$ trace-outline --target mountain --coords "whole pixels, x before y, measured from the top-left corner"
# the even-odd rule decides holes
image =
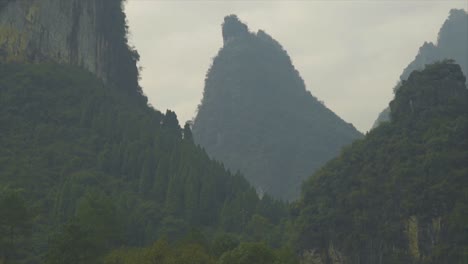
[[[0,60],[4,62],[38,63],[43,62],[63,63],[80,66],[92,72],[105,82],[109,81],[113,84],[124,89],[135,89],[141,91],[138,85],[138,70],[135,63],[139,58],[138,53],[127,45],[127,28],[121,0],[106,1],[84,0],[48,0],[32,1],[2,0],[0,7]]]
[[[163,238],[172,243],[194,232],[200,232],[208,238],[233,232],[239,239],[259,239],[278,246],[282,243],[280,222],[287,213],[286,205],[267,197],[260,198],[242,175],[229,173],[221,163],[211,160],[203,149],[194,144],[189,126],[180,127],[175,113],[169,110],[164,114],[149,107],[139,88],[135,52],[128,46],[125,18],[120,1],[43,0],[39,1],[2,1],[0,13],[0,37],[3,57],[0,66],[0,263],[103,263],[104,256],[113,250],[125,247],[145,246]]]
[[[406,80],[412,71],[424,69],[425,65],[446,59],[453,59],[459,64],[464,74],[468,75],[468,15],[465,10],[452,9],[448,18],[442,26],[438,34],[438,39],[436,44],[426,42],[421,46],[417,55],[413,61],[406,67],[400,77],[400,81]],[[377,119],[374,123],[373,129],[381,123],[389,120],[390,116],[390,112],[389,108],[385,108],[379,115]]]
[[[201,145],[212,158],[222,161],[231,171],[241,171],[260,193],[268,193],[275,197],[287,200],[292,200],[298,197],[301,183],[312,172],[337,155],[342,147],[363,136],[350,124],[345,122],[305,89],[305,85],[287,53],[278,42],[262,30],[254,33],[234,15],[225,17],[222,30],[224,44],[214,59],[206,77],[203,97],[194,121],[193,130],[195,142]]]
[[[356,141],[337,158],[329,162],[305,183],[301,199],[294,207],[296,231],[296,245],[308,263],[466,263],[468,259],[468,163],[468,91],[465,84],[466,80],[460,66],[449,60],[426,66],[423,71],[414,71],[396,92],[395,99],[390,103],[391,120],[370,131],[364,139]]]

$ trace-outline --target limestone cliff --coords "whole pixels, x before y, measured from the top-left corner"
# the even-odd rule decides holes
[[[139,90],[138,83],[138,71],[136,65],[138,54],[127,46],[125,17],[120,0],[105,1],[87,0],[7,0],[0,5],[0,61],[28,63],[51,62],[71,64],[80,66],[95,74],[105,82],[109,82],[128,89]]]

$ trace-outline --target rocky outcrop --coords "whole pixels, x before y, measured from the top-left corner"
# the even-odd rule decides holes
[[[441,240],[444,232],[443,232],[447,225],[443,225],[442,217],[437,217],[424,221],[416,216],[410,216],[407,221],[405,233],[406,237],[409,254],[414,262],[417,263],[421,262],[424,263],[431,261],[431,255],[435,251]]]
[[[431,263],[431,256],[441,241],[445,227],[443,224],[442,217],[437,217],[426,220],[421,220],[420,217],[413,215],[408,218],[404,226],[403,235],[400,240],[405,242],[405,246],[409,256],[408,260],[412,263]],[[327,249],[310,249],[303,252],[301,258],[301,264],[325,264],[368,263],[363,260],[366,258],[356,258],[352,260],[348,258],[338,249],[331,242]],[[386,263],[383,258],[382,246],[380,246],[371,251],[367,252],[368,256],[373,255],[375,256],[370,263]]]
[[[63,63],[81,66],[96,75],[105,82],[110,82],[129,89],[138,89],[138,71],[136,65],[138,54],[127,46],[125,16],[122,9],[120,0],[112,1],[78,0],[44,0],[36,1],[10,0],[2,2],[0,9],[0,60],[4,62],[14,62],[29,63],[48,62]]]

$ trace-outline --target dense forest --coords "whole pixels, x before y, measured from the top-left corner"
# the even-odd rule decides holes
[[[399,84],[388,113],[390,119],[363,136],[350,124],[346,123],[306,90],[303,81],[282,46],[264,31],[252,32],[234,15],[227,16],[221,26],[224,43],[207,74],[203,99],[192,131],[191,123],[179,124],[176,113],[170,110],[163,113],[149,106],[139,84],[138,54],[128,43],[128,29],[121,1],[105,2],[62,0],[60,8],[73,6],[73,29],[67,41],[71,51],[88,55],[93,52],[76,48],[79,14],[95,15],[97,33],[111,43],[112,52],[100,57],[111,79],[90,70],[76,61],[60,63],[52,58],[18,62],[6,61],[6,57],[19,56],[0,46],[0,264],[281,264],[412,263],[417,264],[468,263],[468,91],[463,73],[467,66],[458,60],[445,60],[412,70]],[[466,12],[455,9],[439,34],[438,45],[459,54],[466,54],[458,27]],[[11,4],[18,4],[17,0],[0,1],[0,15]],[[21,2],[16,11],[38,2]],[[0,34],[0,44],[10,41]],[[12,19],[25,19],[13,14]],[[98,13],[89,12],[95,6]]]
[[[255,191],[241,175],[229,173],[221,163],[211,160],[201,148],[194,145],[189,126],[181,128],[174,112],[167,111],[165,115],[142,104],[142,100],[127,96],[127,92],[107,86],[91,74],[72,66],[49,64],[30,65],[0,64],[0,174],[0,210],[2,217],[0,224],[0,255],[8,263],[14,260],[36,263],[47,256],[49,263],[71,263],[59,259],[82,259],[78,263],[92,263],[114,248],[125,246],[143,246],[165,237],[170,241],[182,239],[193,230],[202,232],[208,238],[218,235],[233,233],[236,239],[263,241],[275,247],[282,246],[282,228],[286,228],[282,220],[288,212],[286,206],[266,196],[259,200]]]
[[[464,74],[468,75],[468,15],[465,10],[451,9],[449,16],[441,27],[438,34],[437,42],[436,44],[425,42],[420,48],[417,55],[411,63],[405,68],[400,76],[399,81],[400,82],[407,79],[410,74],[415,70],[422,70],[426,64],[429,64],[446,59],[453,59],[458,64],[459,64]],[[390,110],[388,106],[379,115],[373,126],[374,128],[382,122],[390,120]],[[399,85],[398,83],[394,89],[398,89]]]
[[[30,42],[21,53],[12,51],[7,44],[0,49],[0,263],[119,263],[125,259],[126,248],[147,247],[150,253],[162,243],[174,251],[164,253],[168,263],[192,263],[188,257],[178,253],[186,250],[216,260],[224,254],[251,254],[253,249],[261,248],[270,260],[280,258],[292,252],[287,246],[286,229],[292,229],[285,220],[288,213],[287,205],[266,196],[260,198],[242,175],[229,172],[222,164],[209,158],[203,149],[194,144],[190,125],[180,126],[175,113],[169,110],[164,114],[146,105],[147,100],[138,84],[138,54],[128,43],[128,29],[121,1],[100,2],[67,0],[56,6],[54,0],[22,3],[12,0],[1,5],[2,17],[8,17],[11,29],[0,37],[1,44],[9,43],[11,32],[22,32]],[[51,46],[61,47],[63,38],[67,39],[66,51],[71,57],[66,65],[49,53]],[[87,67],[80,59],[95,59],[92,52],[97,52],[96,69]],[[51,19],[64,27],[27,31],[33,28],[50,24]],[[25,11],[39,23],[23,28],[24,21],[32,18],[23,16]],[[43,17],[61,11],[72,13],[70,17]],[[56,30],[55,34],[67,34],[49,40],[47,32]],[[95,21],[90,28],[79,28],[90,20]],[[26,55],[30,60],[20,60]]]
[[[337,155],[343,146],[362,136],[351,124],[346,123],[309,92],[287,53],[279,43],[262,30],[253,33],[234,15],[225,17],[222,29],[224,44],[214,59],[206,77],[203,97],[193,127],[195,141],[205,148],[210,156],[223,162],[229,169],[241,171],[257,190],[261,194],[266,193],[284,200],[292,200],[299,197],[300,187],[303,180],[327,161]]]
[[[468,259],[468,163],[468,91],[465,85],[466,80],[459,65],[446,61],[427,66],[423,71],[414,71],[396,92],[395,98],[390,104],[392,121],[382,124],[344,150],[339,157],[329,162],[307,181],[303,188],[301,200],[294,205],[295,225],[297,229],[296,246],[304,252],[306,258],[321,258],[327,263],[466,263]]]

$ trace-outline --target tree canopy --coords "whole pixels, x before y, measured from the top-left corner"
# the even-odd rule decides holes
[[[287,215],[286,205],[279,202],[273,202],[267,197],[260,199],[242,175],[229,173],[221,163],[211,160],[201,147],[196,146],[190,139],[190,127],[180,128],[175,112],[167,111],[165,115],[149,107],[138,98],[128,96],[126,91],[106,86],[91,74],[74,66],[47,64],[28,65],[10,64],[0,64],[0,146],[0,186],[26,190],[21,199],[16,196],[5,196],[11,201],[0,206],[15,206],[1,213],[0,232],[13,229],[14,243],[20,242],[17,238],[25,228],[26,223],[31,224],[34,239],[27,251],[17,253],[14,259],[46,259],[51,263],[63,263],[64,259],[73,259],[79,263],[91,263],[89,259],[101,258],[112,249],[123,246],[145,246],[165,236],[172,240],[179,240],[192,228],[198,228],[209,233],[234,231],[249,238],[246,225],[254,215],[260,215],[276,225]],[[33,208],[34,217],[26,217],[22,202],[29,208]],[[69,248],[69,244],[77,244],[76,248]],[[89,247],[92,251],[80,250]]]
[[[352,263],[462,263],[467,261],[468,239],[467,229],[468,176],[468,92],[460,66],[446,61],[427,66],[425,70],[413,72],[397,91],[395,98],[390,104],[392,121],[381,125],[343,151],[339,157],[331,161],[311,177],[304,186],[302,197],[295,210],[297,234],[296,246],[303,252],[314,249],[323,259],[342,258]]]

